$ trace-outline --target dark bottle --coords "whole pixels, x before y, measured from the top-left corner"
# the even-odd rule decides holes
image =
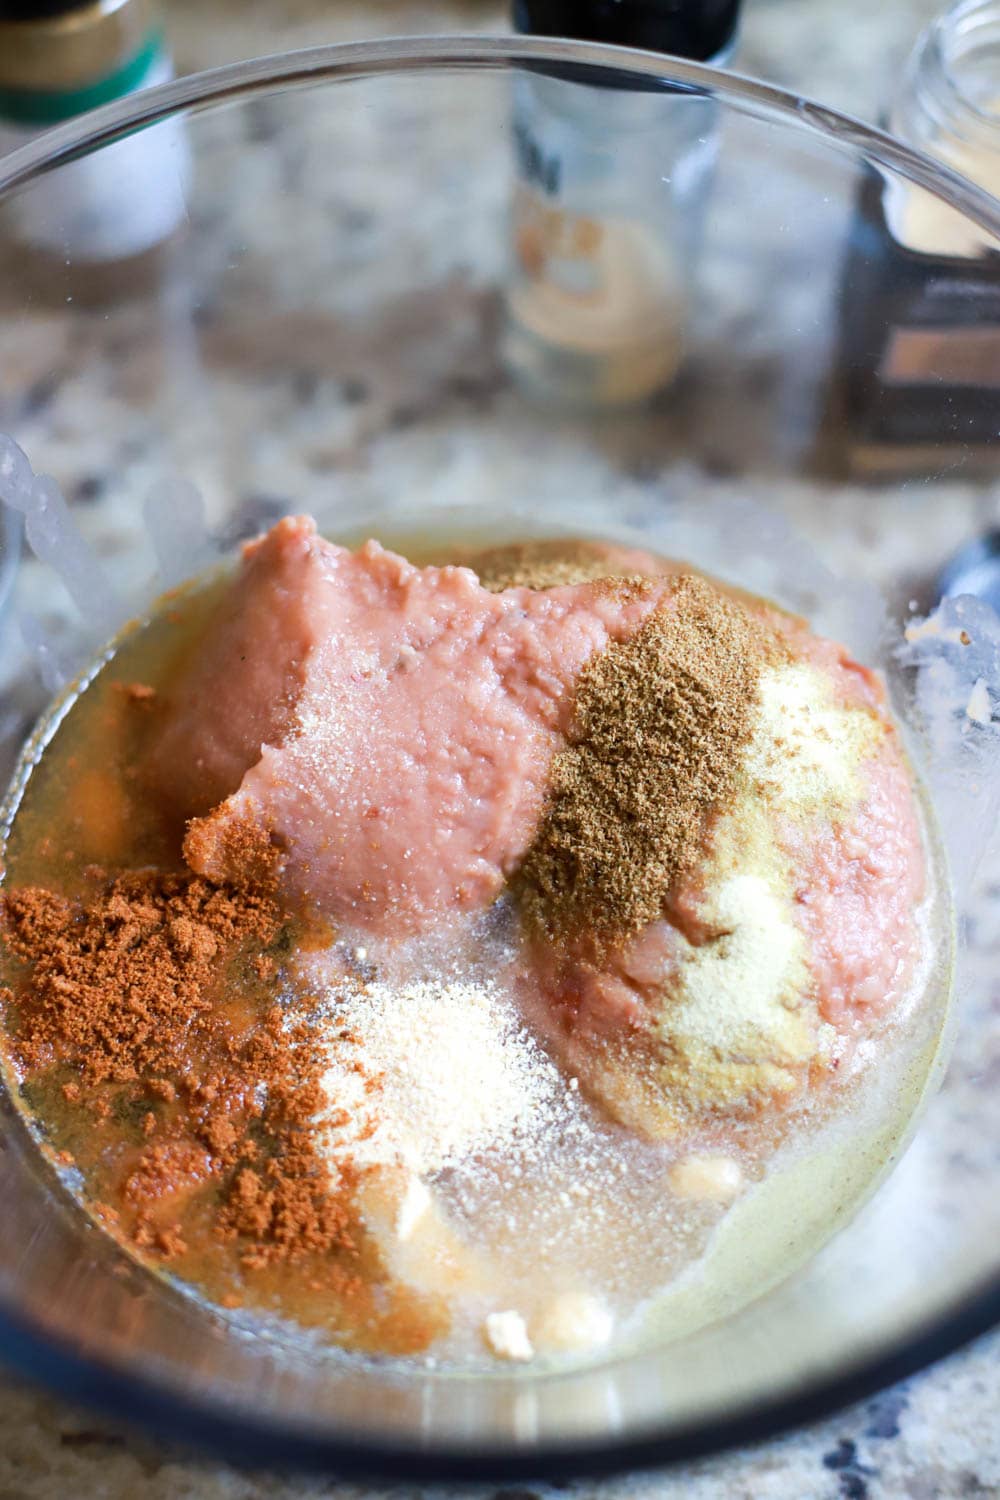
[[[859,475],[920,473],[952,464],[964,473],[976,467],[995,467],[1000,456],[1000,243],[926,190],[898,178],[887,181],[871,170],[861,186],[840,292],[840,354],[823,455],[832,467]],[[963,0],[923,32],[908,63],[886,123],[897,136],[934,156],[1000,198],[1000,82],[995,73],[996,48],[1000,42],[1000,4],[995,0]]]

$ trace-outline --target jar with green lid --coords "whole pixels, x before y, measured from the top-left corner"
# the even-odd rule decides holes
[[[72,117],[172,77],[172,67],[151,0],[0,0],[0,153],[12,150],[41,132]],[[94,156],[81,158],[14,199],[4,237],[74,262],[110,263],[138,256],[163,243],[184,220],[189,161],[183,122],[175,118],[132,134]]]

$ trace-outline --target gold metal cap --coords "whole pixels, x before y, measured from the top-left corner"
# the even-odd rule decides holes
[[[105,79],[137,52],[148,35],[153,21],[152,0],[92,0],[60,14],[30,20],[0,21],[0,87],[51,92],[82,88]]]

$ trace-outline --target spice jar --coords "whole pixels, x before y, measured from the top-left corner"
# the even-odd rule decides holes
[[[606,84],[582,83],[570,67],[532,67],[514,81],[513,132],[517,174],[512,206],[512,262],[504,345],[506,362],[516,379],[534,395],[580,405],[615,406],[639,401],[667,385],[681,364],[692,274],[715,149],[716,106],[705,94],[651,79],[647,83],[609,73]],[[715,62],[726,61],[732,45],[740,0],[516,0],[513,19],[519,31],[625,44]]]
[[[150,0],[0,0],[0,152],[12,150],[46,129],[81,113],[172,78],[172,66]],[[184,220],[189,159],[183,122],[175,117],[129,135],[91,156],[84,156],[15,196],[4,217],[4,236],[74,263],[113,263],[143,254],[166,240]]]
[[[889,128],[903,140],[928,152],[1000,198],[1000,4],[995,0],[965,0],[936,20],[921,36],[911,56],[889,113]],[[949,207],[897,181],[886,193],[886,214],[893,237],[907,248],[927,254],[976,258],[997,249],[984,234]]]

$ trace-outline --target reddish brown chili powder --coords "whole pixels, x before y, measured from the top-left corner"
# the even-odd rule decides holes
[[[132,1238],[141,1249],[170,1259],[188,1250],[180,1219],[164,1221],[163,1209],[209,1183],[216,1185],[214,1226],[217,1237],[241,1241],[241,1262],[250,1271],[282,1260],[331,1253],[330,1285],[343,1297],[360,1290],[360,1281],[344,1264],[356,1252],[356,1224],[347,1172],[335,1182],[313,1143],[312,1121],[321,1103],[320,1060],[313,1055],[308,1024],[287,1025],[279,1005],[241,1021],[218,1004],[236,964],[245,962],[261,980],[279,972],[272,948],[283,934],[283,917],[269,889],[220,886],[191,875],[142,872],[111,879],[81,905],[40,888],[24,888],[7,893],[0,908],[7,945],[28,967],[25,984],[3,996],[15,1017],[15,1054],[26,1075],[56,1066],[77,1075],[61,1086],[66,1102],[89,1111],[97,1127],[111,1115],[110,1089],[116,1106],[145,1106],[139,1130],[147,1143],[121,1189],[121,1207],[132,1220]]]
[[[85,1083],[130,1082],[172,1069],[194,1018],[210,1008],[210,991],[220,969],[240,945],[250,941],[265,947],[274,941],[281,924],[273,898],[260,892],[238,892],[187,876],[138,873],[113,879],[83,908],[39,887],[15,890],[3,900],[6,936],[13,953],[32,964],[31,979],[21,1002],[20,1052],[26,1065],[36,1067],[57,1058],[78,1068]]]

